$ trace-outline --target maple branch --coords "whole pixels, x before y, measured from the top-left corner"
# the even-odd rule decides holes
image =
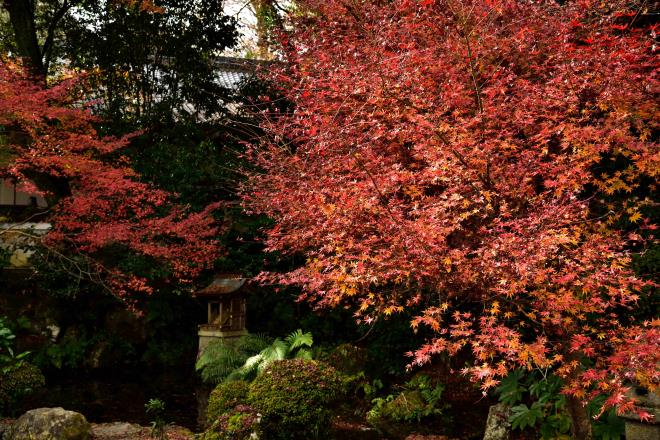
[[[375,323],[376,324],[378,320],[378,315],[372,322],[370,327],[366,333],[362,336],[353,342],[356,344],[362,341],[368,337],[375,327]]]
[[[472,50],[469,38],[466,34],[464,37],[466,43],[469,65],[469,72],[472,80],[472,84],[475,92],[475,98],[478,108],[479,112],[482,117],[484,112],[482,98],[479,85],[477,84],[477,80],[476,76]]]
[[[77,280],[78,286],[81,280],[87,280],[102,287],[107,293],[121,300],[103,280],[101,275],[103,272],[110,273],[110,271],[99,263],[94,261],[90,258],[82,254],[78,253],[79,256],[83,258],[84,262],[90,267],[96,266],[97,270],[93,271],[84,269],[79,263],[79,262],[67,256],[53,247],[46,245],[42,240],[40,244],[48,253],[53,255],[59,259],[58,264],[60,269]],[[77,273],[70,270],[66,263],[74,268],[77,272]]]
[[[54,248],[44,243],[43,236],[33,234],[20,230],[13,230],[11,228],[0,231],[0,235],[11,230],[13,235],[19,235],[38,242],[39,246],[46,250],[48,252],[58,257],[60,261],[65,261],[76,269],[78,273],[75,273],[69,270],[66,265],[62,264],[60,265],[61,269],[70,275],[74,276],[77,280],[86,279],[102,286],[111,294],[113,294],[112,290],[101,280],[100,272],[92,272],[84,269],[79,265],[77,261],[65,255]]]
[[[634,23],[637,19],[648,2],[648,0],[644,0],[641,4],[637,10],[635,14],[628,25],[628,27],[632,27]]]
[[[477,171],[473,168],[461,153],[452,147],[450,142],[442,132],[439,129],[435,131],[436,136],[447,146],[449,150],[459,161],[466,169],[473,170],[478,178],[487,189],[490,186],[489,181],[485,178]],[[468,184],[478,193],[482,191],[473,183],[468,180]]]
[[[21,222],[4,222],[0,223],[0,225],[11,225],[7,227],[0,230],[0,236],[11,231],[18,230],[17,228],[22,225],[29,223],[33,219],[39,216],[45,215],[52,210],[48,209],[47,210],[40,212],[34,214],[29,217]]]
[[[351,152],[351,154],[362,169],[366,173],[379,196],[379,201],[381,205],[385,208],[390,215],[391,219],[396,222],[396,220],[393,213],[390,209],[389,204],[386,203],[386,198],[375,180],[374,176],[372,174],[367,168],[356,152]]]

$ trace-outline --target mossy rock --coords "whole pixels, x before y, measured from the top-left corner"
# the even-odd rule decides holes
[[[423,397],[421,392],[416,390],[410,391],[403,391],[395,398],[389,402],[386,403],[381,411],[382,417],[395,421],[406,421],[410,419],[411,415],[426,408],[427,404]]]
[[[41,408],[29,411],[20,417],[13,425],[9,432],[7,440],[87,440],[91,429],[91,426],[82,414],[73,411],[69,411],[59,408]]]
[[[383,405],[377,417],[369,417],[368,422],[379,432],[383,435],[393,439],[402,439],[419,429],[418,424],[408,420],[414,412],[424,408],[426,404],[420,392],[416,391],[402,391],[397,397]]]
[[[355,376],[364,373],[367,366],[368,356],[367,351],[354,345],[346,343],[339,345],[332,350],[323,360],[340,372],[348,376]]]

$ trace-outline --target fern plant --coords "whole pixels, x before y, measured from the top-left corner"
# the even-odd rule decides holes
[[[232,341],[216,341],[212,342],[204,349],[196,363],[196,369],[205,383],[216,385],[225,380],[237,370],[252,356],[259,353],[273,342],[271,339],[263,335],[256,334],[254,335],[247,335]],[[238,375],[233,374],[232,379]]]
[[[300,328],[290,334],[283,340],[279,338],[275,339],[272,344],[266,347],[257,354],[248,358],[242,366],[228,375],[228,380],[238,379],[251,380],[264,370],[269,364],[277,360],[292,359],[302,359],[311,360],[313,357],[311,349],[313,342],[313,335],[309,332],[303,332]]]

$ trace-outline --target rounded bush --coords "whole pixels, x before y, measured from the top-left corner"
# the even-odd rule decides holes
[[[45,379],[38,367],[26,362],[23,362],[17,366],[10,369],[4,373],[0,373],[0,414],[4,411],[10,410],[15,402],[22,397],[32,391],[45,385]]]
[[[330,406],[340,395],[342,382],[340,376],[333,367],[320,362],[298,359],[274,361],[251,384],[247,402],[261,415],[260,428],[265,440],[326,438],[331,416]]]
[[[221,382],[210,394],[207,410],[207,420],[212,423],[225,413],[243,402],[247,397],[249,389],[249,384],[244,381]]]

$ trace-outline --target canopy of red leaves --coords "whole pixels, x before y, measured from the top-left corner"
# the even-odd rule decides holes
[[[44,238],[44,244],[59,252],[78,252],[90,257],[96,269],[106,273],[106,280],[117,296],[130,298],[130,294],[140,291],[149,293],[151,289],[145,279],[121,273],[104,254],[109,245],[117,245],[133,253],[167,265],[172,275],[171,279],[180,282],[189,282],[212,263],[219,251],[216,239],[218,230],[211,213],[217,206],[210,206],[201,213],[189,213],[186,206],[177,204],[174,195],[142,182],[121,152],[130,138],[100,137],[92,125],[98,121],[87,111],[80,108],[71,96],[76,80],[70,79],[48,89],[29,79],[19,66],[3,61],[0,65],[0,126],[4,135],[2,148],[10,151],[14,158],[1,170],[4,177],[10,177],[29,190],[43,192],[55,202],[48,215],[54,229]],[[48,182],[65,182],[66,190],[58,194],[50,188],[36,188],[31,182],[44,179]]]
[[[657,390],[659,352],[658,323],[628,324],[621,316],[634,307],[644,283],[632,273],[624,236],[608,226],[607,216],[593,216],[594,191],[610,194],[634,191],[643,175],[657,183],[660,155],[651,134],[658,131],[658,68],[654,29],[624,26],[636,15],[614,2],[574,1],[562,6],[553,1],[482,0],[368,1],[301,0],[281,48],[288,62],[272,76],[296,109],[289,114],[268,114],[270,138],[251,152],[261,172],[253,174],[246,196],[246,206],[275,218],[277,225],[268,232],[268,249],[306,255],[305,265],[287,274],[263,274],[265,280],[303,286],[302,298],[323,307],[354,304],[358,321],[366,322],[413,307],[424,310],[411,323],[430,327],[437,335],[415,353],[412,364],[424,364],[436,353],[470,348],[477,362],[465,371],[489,389],[512,368],[552,368],[567,379],[567,391],[580,398],[592,392],[621,396],[626,380],[634,379]],[[622,157],[629,165],[613,177],[593,171],[605,157]],[[580,380],[584,359],[593,360],[592,381]],[[630,217],[647,229],[655,228],[632,209]],[[625,402],[615,399],[607,402],[622,407]]]

